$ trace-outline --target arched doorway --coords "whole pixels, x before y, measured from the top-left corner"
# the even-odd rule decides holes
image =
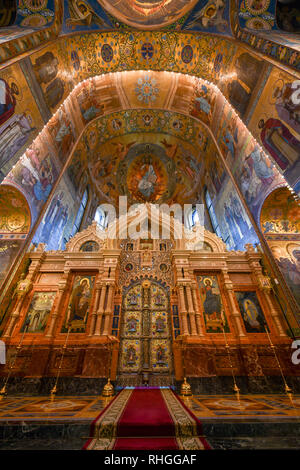
[[[158,282],[152,280],[136,281],[123,291],[121,332],[118,371],[118,384],[122,386],[134,386],[146,384],[160,386],[173,384],[172,332],[171,328],[169,295],[167,289]]]

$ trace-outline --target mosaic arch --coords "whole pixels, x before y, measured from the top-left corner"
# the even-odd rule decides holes
[[[235,95],[242,96],[242,113],[246,109],[255,87],[263,78],[258,72],[264,69],[264,61],[226,39],[205,34],[198,35],[174,32],[169,33],[157,32],[123,31],[116,34],[109,32],[83,34],[62,38],[52,45],[32,54],[19,64],[15,64],[4,70],[8,78],[15,76],[16,67],[19,78],[23,76],[21,65],[26,65],[28,85],[23,88],[31,92],[31,102],[39,95],[37,104],[44,122],[48,121],[55,111],[77,84],[88,78],[105,73],[129,70],[162,70],[179,72],[200,77],[217,84],[219,88],[235,107]],[[275,103],[270,108],[269,93],[262,93],[260,101],[267,108],[267,118],[275,118],[277,114]],[[281,71],[280,79],[288,86],[296,79],[293,75]],[[250,122],[250,129],[258,139],[262,131],[258,127],[258,122]],[[29,112],[31,127],[37,131],[43,127]],[[240,70],[236,78],[235,75],[241,56],[244,60],[248,74]],[[28,144],[36,136],[33,132],[25,134]],[[25,139],[24,134],[18,138],[13,148],[19,148],[16,144]],[[28,107],[24,103],[22,110],[28,119]],[[137,89],[145,88],[145,83],[141,83],[136,86]],[[149,82],[148,87],[155,91],[156,86]],[[279,70],[274,66],[272,76]],[[24,120],[19,125],[28,126]],[[20,102],[16,96],[17,104],[20,109]],[[265,124],[269,120],[264,116]],[[140,94],[142,100],[147,99]],[[292,130],[291,134],[297,139]],[[149,101],[148,106],[154,103]],[[256,111],[253,116],[256,120]]]
[[[22,187],[25,194],[34,206],[37,217],[57,180],[60,166],[70,159],[69,155],[75,148],[78,138],[89,121],[120,108],[122,104],[127,108],[144,105],[145,109],[149,109],[148,99],[158,107],[168,108],[172,111],[188,113],[191,118],[201,121],[206,128],[210,129],[226,163],[230,166],[243,194],[255,217],[268,189],[268,194],[273,187],[284,181],[281,175],[268,156],[260,147],[216,86],[204,80],[179,74],[169,74],[165,72],[126,72],[96,77],[77,86],[17,164],[4,180],[4,183]],[[87,143],[89,148],[95,146],[97,140],[92,135]],[[110,125],[118,128],[122,122],[116,118]],[[173,151],[167,142],[163,144],[171,156]],[[109,102],[110,91],[114,93]],[[246,174],[244,166],[249,167]],[[169,92],[171,83],[172,96]],[[147,121],[143,124],[147,128]],[[151,80],[152,87],[148,86]],[[181,126],[179,122],[175,126]]]
[[[4,2],[12,4],[9,8],[6,4],[2,10],[0,9],[2,24],[0,22],[0,63],[27,52],[48,42],[57,38],[62,26],[63,12],[63,2],[59,0],[18,0],[18,2]],[[17,3],[17,7],[13,3]]]
[[[147,111],[154,108],[184,114],[202,124],[217,146],[217,155],[222,154],[222,161],[230,168],[254,218],[257,218],[258,210],[270,189],[284,183],[284,179],[265,152],[261,148],[217,87],[208,81],[187,75],[164,72],[131,71],[99,76],[78,84],[51,119],[33,143],[2,182],[21,189],[33,208],[33,220],[36,221],[41,215],[51,192],[57,185],[60,180],[62,166],[71,163],[78,140],[89,122],[118,110],[123,106],[127,109],[141,106]],[[174,148],[172,142],[162,138],[161,144],[172,161]],[[92,147],[96,141],[92,134],[85,143]],[[141,180],[155,175],[145,176],[151,163],[147,164],[146,173],[140,175]],[[118,118],[109,125],[119,128]],[[249,226],[250,222],[245,219],[244,223]],[[148,117],[143,126],[147,127]],[[246,175],[243,167],[248,168]],[[180,122],[174,125],[180,127]],[[125,158],[129,147],[124,154]]]
[[[17,189],[11,186],[5,185],[1,185],[0,188],[0,286],[8,274],[15,260],[23,246],[31,226],[31,212],[27,201],[23,194]]]
[[[262,230],[269,246],[276,260],[278,266],[285,280],[297,303],[300,305],[300,207],[291,196],[289,192],[286,188],[279,188],[272,192],[266,199],[262,207],[260,221]]]
[[[6,234],[12,236],[12,234],[26,234],[29,232],[31,224],[31,213],[26,199],[22,193],[12,186],[1,185],[0,190],[0,233],[3,239]]]
[[[110,9],[115,7],[116,0],[43,0],[39,1],[21,0],[14,20],[11,15],[15,11],[6,9],[3,18],[4,29],[0,35],[0,63],[47,43],[58,38],[59,34],[65,35],[76,32],[93,32],[110,30],[112,37],[127,32],[132,36],[136,34],[136,28],[162,29],[173,38],[175,33],[180,37],[190,31],[196,36],[195,32],[201,34],[197,41],[201,40],[205,33],[213,41],[215,35],[219,35],[219,40],[226,35],[226,42],[234,44],[232,40],[233,35],[251,48],[269,57],[299,70],[300,66],[300,57],[299,46],[294,33],[280,34],[274,18],[275,0],[269,1],[242,0],[235,2],[220,0],[201,0],[197,1],[177,0],[159,0],[152,2],[136,0],[118,3],[116,16],[110,13]],[[155,49],[151,42],[142,41],[141,50],[145,60],[151,59]],[[103,58],[111,61],[115,52],[110,42],[103,45]],[[194,54],[193,45],[184,45],[183,56],[189,62]],[[117,17],[125,9],[124,22]],[[131,27],[126,21],[133,22]],[[72,53],[75,58],[77,49]]]

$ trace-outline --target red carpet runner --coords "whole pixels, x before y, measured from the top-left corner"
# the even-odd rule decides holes
[[[91,437],[83,448],[89,450],[104,450],[108,449],[121,450],[175,450],[179,449],[190,450],[197,450],[210,449],[209,445],[201,435],[202,433],[200,421],[193,415],[175,393],[170,389],[125,389],[121,391],[93,422],[91,428]]]

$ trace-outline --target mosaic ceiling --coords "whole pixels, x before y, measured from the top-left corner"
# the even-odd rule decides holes
[[[195,120],[181,114],[164,110],[146,110],[140,109],[118,112],[98,119],[88,126],[74,153],[74,157],[68,169],[68,174],[75,187],[79,186],[83,175],[87,175],[92,186],[100,201],[111,203],[118,207],[118,196],[126,195],[130,204],[138,202],[169,203],[175,202],[184,203],[195,202],[199,196],[200,181],[204,168],[205,155],[214,147],[204,126]]]
[[[194,7],[198,0],[129,0],[125,2],[121,2],[118,0],[97,0],[105,9],[119,20],[134,27],[144,29],[149,28],[153,29],[161,27],[174,22]]]

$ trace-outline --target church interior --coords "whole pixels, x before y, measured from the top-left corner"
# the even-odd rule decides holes
[[[300,449],[300,5],[293,0],[0,0],[0,450],[115,450]]]

